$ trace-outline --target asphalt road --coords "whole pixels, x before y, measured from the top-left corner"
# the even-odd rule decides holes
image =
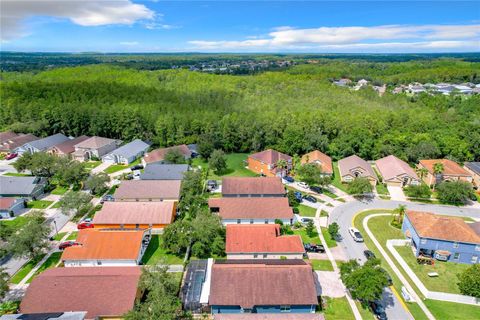
[[[364,263],[366,259],[363,253],[367,248],[364,243],[355,242],[348,232],[348,228],[352,225],[352,221],[356,213],[363,210],[370,209],[395,209],[401,204],[406,205],[407,209],[459,216],[467,216],[480,218],[480,210],[471,208],[460,208],[451,206],[428,204],[372,199],[374,200],[357,201],[350,201],[333,209],[329,218],[329,223],[336,222],[340,225],[340,235],[342,239],[338,243],[343,248],[350,259],[357,259],[360,263]],[[402,320],[412,318],[403,308],[399,300],[388,287],[384,292],[383,303],[386,309],[388,319]]]

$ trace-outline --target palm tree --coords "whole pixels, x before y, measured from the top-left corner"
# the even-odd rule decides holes
[[[276,164],[277,168],[279,168],[281,171],[281,175],[283,178],[284,174],[284,169],[287,168],[287,161],[284,159],[279,159]]]
[[[407,207],[404,205],[399,205],[394,211],[396,214],[396,218],[397,222],[402,223],[403,223],[403,218],[405,214]]]
[[[433,189],[434,191],[435,189],[435,185],[440,183],[443,179],[443,177],[444,165],[441,163],[434,163],[433,168],[434,173],[435,177],[435,183]]]
[[[299,155],[297,154],[296,153],[293,157],[292,174],[294,175],[296,174],[296,170],[301,166],[301,159]],[[308,155],[307,157],[307,164],[308,162]]]
[[[428,170],[425,168],[420,168],[418,171],[419,176],[422,181],[427,175],[428,173]]]

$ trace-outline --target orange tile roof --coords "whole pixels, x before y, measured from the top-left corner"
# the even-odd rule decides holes
[[[302,156],[301,161],[302,164],[311,163],[318,163],[322,166],[321,167],[323,173],[331,174],[333,173],[332,158],[327,155],[323,153],[318,150],[315,150]]]
[[[161,224],[163,225],[171,223],[174,216],[175,203],[170,201],[165,201],[163,202],[105,202],[101,210],[95,214],[93,221],[94,225],[112,224],[116,225],[121,224],[149,224],[156,225]]]
[[[480,237],[462,218],[444,216],[426,212],[413,211],[409,210],[406,215],[417,233],[420,237],[458,242],[462,242],[480,244]]]
[[[6,210],[10,209],[11,206],[15,203],[16,199],[17,198],[11,197],[6,197],[4,198],[0,198],[0,209],[2,210]]]
[[[444,175],[459,176],[471,176],[471,174],[455,162],[451,160],[447,159],[431,159],[427,160],[420,160],[420,164],[430,172],[428,173],[434,174],[434,164],[439,163],[443,164],[444,169],[443,173]]]
[[[280,235],[280,225],[276,224],[262,224],[258,225],[227,225],[226,230],[226,253],[295,253],[305,253],[301,237],[298,235]]]
[[[253,197],[249,198],[235,197],[229,198],[210,198],[208,203],[210,208],[219,208],[219,214],[222,219],[293,219],[293,211],[288,203],[288,199],[284,197]]]
[[[263,151],[249,155],[249,157],[267,164],[275,164],[281,159],[286,160],[287,162],[292,160],[292,157],[272,149],[268,149]]]
[[[115,231],[92,229],[83,229],[78,232],[77,240],[81,245],[66,248],[62,255],[62,260],[88,260],[92,259],[133,260],[137,260],[142,244],[142,240],[144,235],[144,231],[130,230]]]
[[[272,194],[283,195],[286,193],[283,185],[280,178],[276,177],[230,177],[222,179],[222,194],[226,195],[243,194]]]

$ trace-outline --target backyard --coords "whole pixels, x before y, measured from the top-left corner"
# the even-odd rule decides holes
[[[176,264],[183,264],[183,258],[177,256],[172,254],[167,253],[165,249],[163,249],[162,244],[162,239],[161,235],[152,235],[152,237],[148,247],[144,255],[142,260],[143,264],[148,265],[153,265],[159,263],[164,259],[166,263],[171,265]]]
[[[225,176],[253,177],[258,176],[258,175],[249,170],[245,168],[245,163],[243,162],[247,159],[248,155],[247,153],[233,153],[229,154],[226,154],[226,159],[227,167],[226,171],[218,175],[211,170],[209,170],[208,179],[213,179],[218,180]],[[203,158],[197,157],[192,160],[192,166],[199,166],[203,169],[208,169],[208,163]]]

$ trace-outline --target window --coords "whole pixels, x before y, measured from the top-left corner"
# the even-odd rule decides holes
[[[253,258],[255,259],[258,258],[258,254],[253,254]]]
[[[458,248],[459,246],[458,242],[454,242],[453,244],[453,248]]]
[[[455,253],[454,256],[454,260],[459,260],[460,256],[460,253]]]
[[[268,254],[263,254],[263,258],[266,259],[268,256]]]
[[[289,306],[280,306],[280,312],[289,312],[291,311],[291,307]]]
[[[123,229],[124,228],[124,224],[120,224],[120,228]]]
[[[474,255],[472,255],[471,262],[473,264],[477,263],[478,261],[478,256]]]
[[[97,262],[97,265],[102,265],[102,263],[99,259]]]
[[[241,224],[241,219],[237,219],[237,224]]]
[[[265,224],[268,224],[269,222],[269,220],[267,219],[265,219]]]
[[[422,244],[426,244],[427,243],[427,239],[421,239],[420,242]]]
[[[139,224],[136,224],[135,227],[137,230],[139,228]]]
[[[253,224],[254,222],[254,220],[252,219],[250,219],[250,224]]]
[[[480,251],[480,245],[476,245],[475,247],[475,251]]]

